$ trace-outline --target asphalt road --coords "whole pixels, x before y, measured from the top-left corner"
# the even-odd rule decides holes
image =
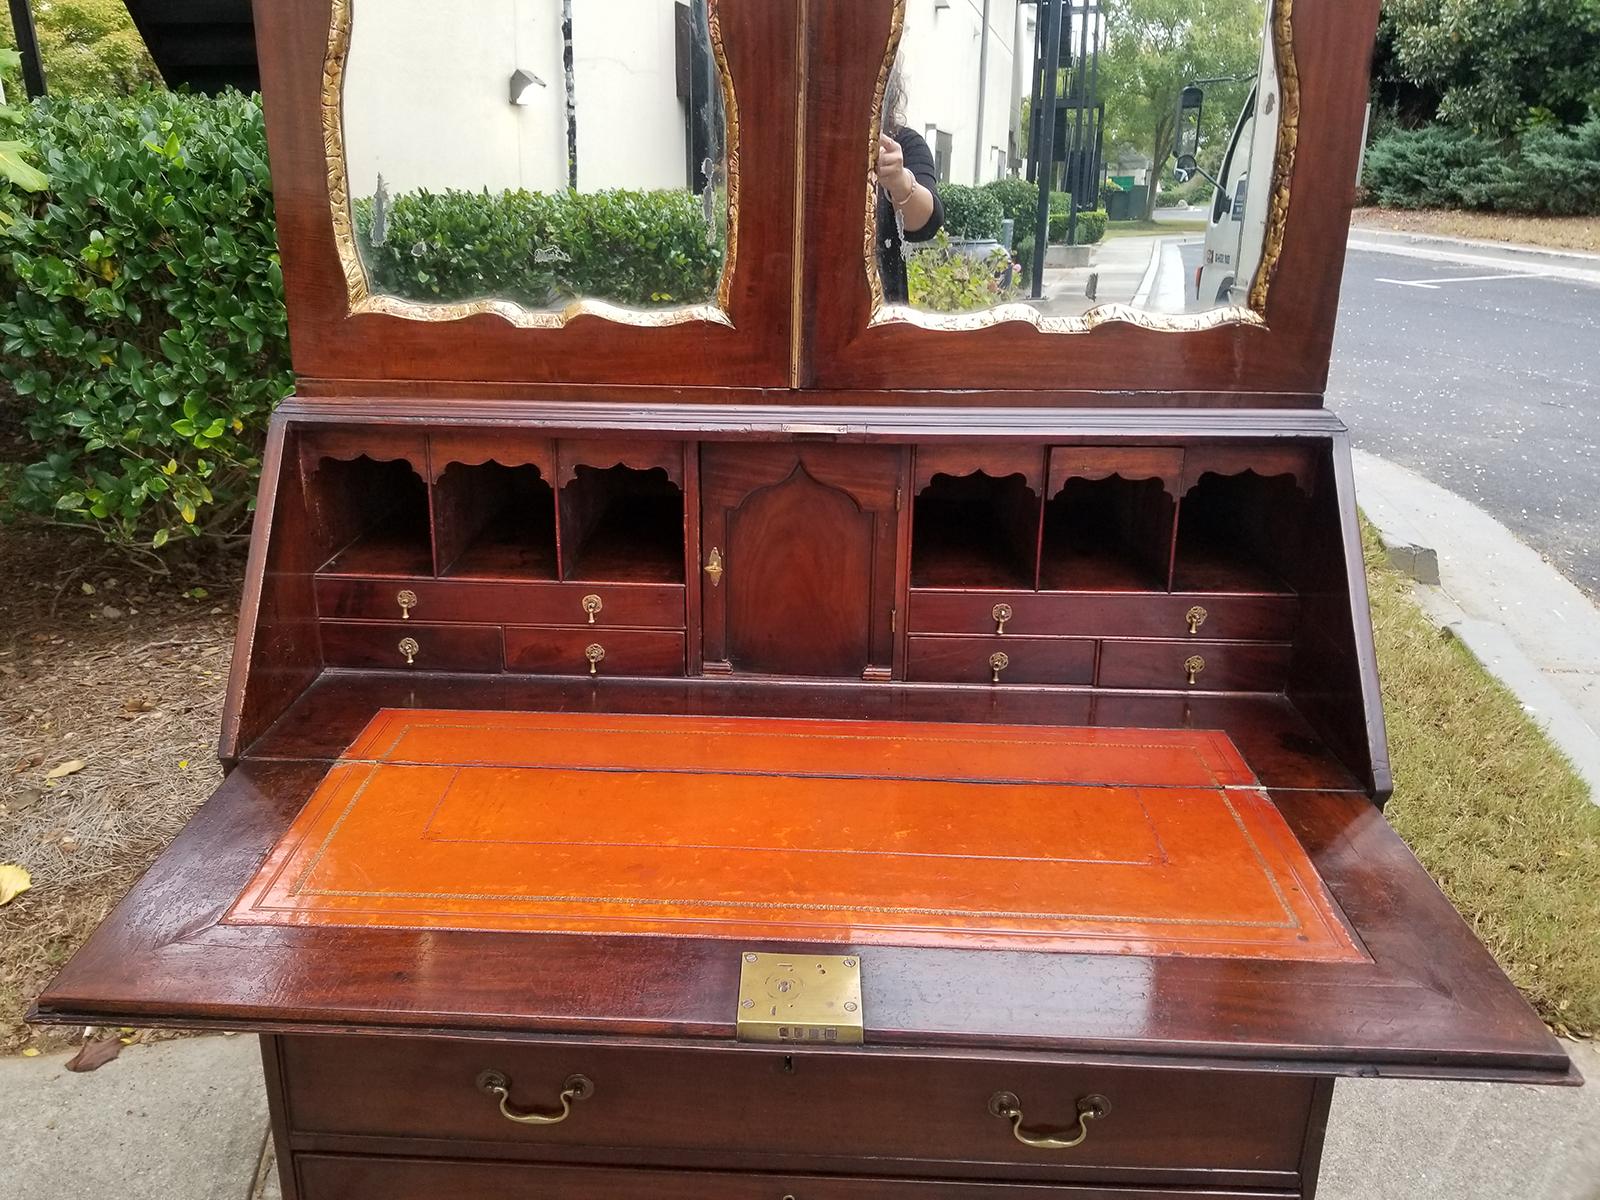
[[[1416,471],[1488,510],[1589,593],[1600,597],[1600,284],[1514,276],[1539,270],[1539,261],[1507,262],[1505,268],[1430,261],[1353,249],[1347,261],[1327,401],[1351,427],[1354,444]]]
[[[1561,268],[1563,260],[1507,258],[1492,264],[1436,261],[1352,248],[1347,258],[1327,403],[1350,426],[1355,445],[1415,471],[1489,511],[1588,593],[1600,599],[1600,284],[1537,276],[1541,269]],[[1200,248],[1184,246],[1185,265],[1191,273]]]

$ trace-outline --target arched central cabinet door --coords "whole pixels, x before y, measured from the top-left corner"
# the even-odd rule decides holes
[[[777,445],[707,445],[701,452],[704,658],[706,672],[849,678],[889,678],[893,656],[897,505],[905,454],[894,447]]]

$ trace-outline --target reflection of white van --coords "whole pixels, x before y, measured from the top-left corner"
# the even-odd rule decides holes
[[[1270,26],[1263,40],[1263,54],[1256,82],[1244,105],[1223,158],[1213,194],[1201,265],[1196,272],[1194,299],[1201,306],[1245,304],[1263,253],[1279,127],[1279,85]]]

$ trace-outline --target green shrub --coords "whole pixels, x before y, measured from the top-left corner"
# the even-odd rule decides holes
[[[965,253],[953,245],[949,232],[941,229],[929,243],[911,255],[907,265],[910,303],[915,307],[932,311],[954,313],[984,310],[1014,298],[1017,290],[1006,281],[1012,263],[1004,248],[997,248],[982,259]]]
[[[489,297],[508,299],[532,308],[546,308],[582,296],[638,307],[700,303],[715,297],[723,266],[722,235],[708,226],[700,198],[687,191],[610,190],[592,193],[511,191],[499,193],[453,191],[405,193],[387,200],[382,245],[372,244],[373,200],[358,200],[354,216],[372,290],[421,302],[451,302]]]
[[[941,184],[939,192],[944,211],[944,228],[953,239],[983,240],[998,239],[1002,231],[1004,216],[1001,202],[995,195],[981,187],[953,184]]]
[[[1024,230],[1033,229],[1037,214],[1038,184],[1022,178],[1009,177],[985,183],[981,188],[1000,202],[1003,219],[1011,219],[1014,223],[1014,237],[1020,237]]]
[[[1437,124],[1413,130],[1397,130],[1379,137],[1368,150],[1363,182],[1371,198],[1380,205],[1403,208],[1460,208],[1562,215],[1600,214],[1600,119],[1599,115],[1578,126],[1533,124],[1512,144],[1504,144],[1460,128]]]
[[[1104,210],[1083,210],[1078,213],[1075,244],[1082,245],[1097,243],[1104,237],[1108,216]],[[1052,244],[1067,244],[1071,220],[1069,211],[1053,212],[1050,218],[1050,240]]]
[[[212,98],[147,90],[127,99],[50,99],[31,106],[22,132],[50,177],[49,190],[14,201],[13,219],[0,232],[0,371],[10,382],[21,426],[37,447],[37,458],[14,474],[11,499],[21,508],[96,527],[112,539],[163,545],[173,533],[226,535],[242,531],[251,504],[267,415],[291,387],[285,317],[260,101],[234,93]]]

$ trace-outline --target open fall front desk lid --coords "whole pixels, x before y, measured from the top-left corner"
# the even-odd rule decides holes
[[[291,1030],[730,1040],[734,1034],[741,951],[860,953],[867,1047],[1101,1054],[1337,1073],[1574,1081],[1565,1054],[1365,796],[1356,790],[1263,786],[1228,735],[1218,730],[1019,725],[619,711],[489,711],[381,706],[337,758],[248,757],[37,1002],[38,1019]]]
[[[1339,962],[1366,960],[1304,852],[1225,734],[1216,732],[973,726],[803,720],[383,710],[337,762],[226,917],[225,922],[672,935],[922,946],[1018,947],[1148,955],[1180,954]]]

